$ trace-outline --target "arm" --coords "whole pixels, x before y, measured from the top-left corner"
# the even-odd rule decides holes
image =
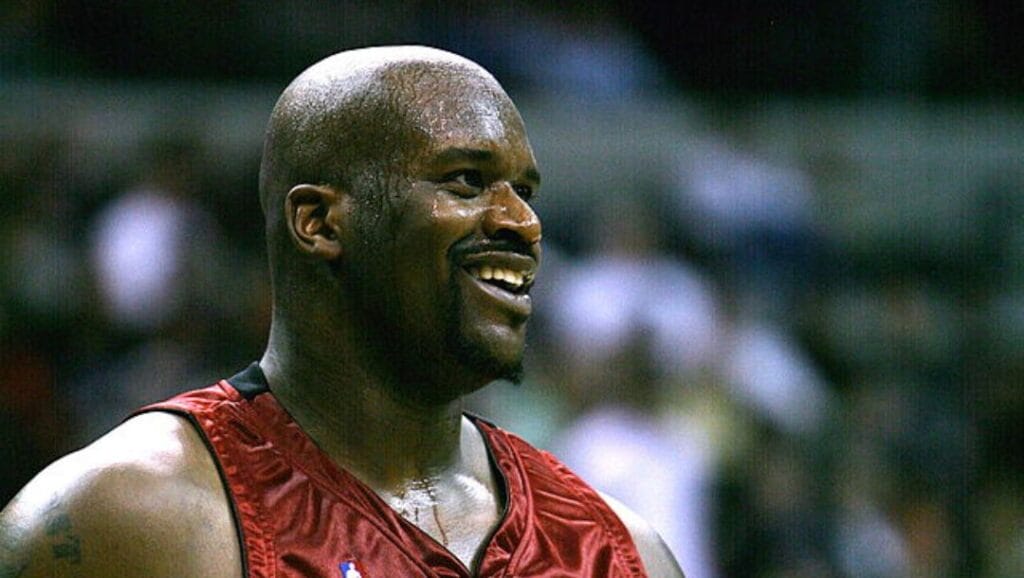
[[[648,575],[652,578],[685,578],[681,569],[673,555],[657,532],[641,517],[619,501],[606,494],[600,493],[602,497],[620,519],[629,531],[640,555]]]
[[[171,415],[154,413],[134,418],[93,444],[52,464],[28,484],[0,514],[0,578],[142,576],[158,578],[176,576],[208,576],[212,578],[240,578],[242,568],[237,537],[228,500],[222,488],[217,470],[200,437],[185,420]]]

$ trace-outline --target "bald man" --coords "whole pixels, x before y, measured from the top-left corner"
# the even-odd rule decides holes
[[[260,180],[274,298],[272,327],[264,357],[234,377],[147,407],[95,443],[54,463],[32,481],[0,515],[0,578],[72,576],[225,577],[299,576],[361,578],[507,576],[552,577],[679,577],[683,575],[656,533],[622,506],[594,491],[550,455],[462,410],[462,397],[498,378],[518,379],[540,252],[541,224],[530,203],[541,181],[520,115],[497,81],[478,65],[450,53],[421,47],[386,47],[342,52],[313,65],[291,83],[274,108],[267,131]]]

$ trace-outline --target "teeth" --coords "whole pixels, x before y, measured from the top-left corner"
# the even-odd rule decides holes
[[[480,268],[471,268],[469,271],[473,276],[483,280],[494,280],[501,281],[515,288],[522,286],[526,282],[532,281],[532,276],[507,269],[488,266],[485,265]]]

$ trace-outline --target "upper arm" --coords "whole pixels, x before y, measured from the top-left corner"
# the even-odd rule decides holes
[[[644,564],[648,576],[653,577],[684,578],[683,572],[669,549],[660,536],[645,520],[619,501],[601,492],[601,496],[617,515],[629,531]]]
[[[197,435],[185,421],[165,414],[136,418],[86,449],[59,460],[34,478],[0,514],[0,578],[133,576],[164,577],[188,575],[233,578],[241,576],[240,552],[229,504],[217,477],[216,469]]]

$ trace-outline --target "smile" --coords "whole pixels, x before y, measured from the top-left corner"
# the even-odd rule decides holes
[[[459,264],[466,273],[483,284],[495,287],[515,295],[526,295],[532,287],[537,269],[537,262],[535,258],[512,251],[485,251],[467,255]]]
[[[488,265],[484,265],[479,267],[470,267],[466,269],[474,278],[495,286],[509,292],[516,294],[522,294],[529,290],[533,283],[533,273],[520,271],[502,267],[493,267]]]
[[[470,294],[479,295],[485,302],[495,305],[509,313],[516,319],[525,320],[531,313],[531,300],[529,293],[533,285],[537,270],[537,262],[535,258],[511,251],[486,251],[468,255],[458,263],[464,279],[479,290]]]

